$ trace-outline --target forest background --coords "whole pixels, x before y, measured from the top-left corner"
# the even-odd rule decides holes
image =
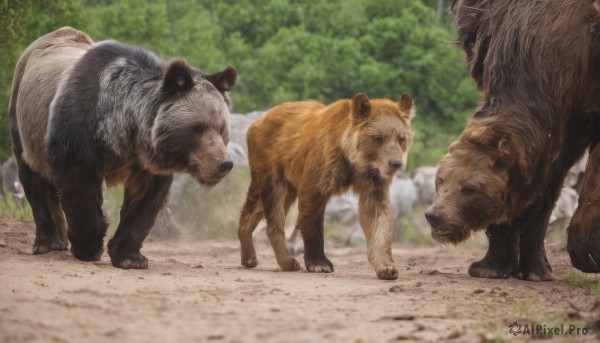
[[[415,139],[408,164],[409,170],[421,165],[435,165],[461,130],[477,103],[478,95],[473,81],[468,77],[462,52],[450,43],[455,36],[453,23],[447,12],[447,0],[243,0],[239,1],[223,0],[59,0],[49,1],[27,0],[0,0],[0,161],[5,161],[12,153],[7,110],[14,67],[21,52],[37,37],[66,25],[85,31],[96,41],[114,39],[125,43],[144,46],[165,59],[181,57],[201,69],[212,72],[233,64],[238,70],[238,83],[232,93],[235,114],[266,109],[286,101],[314,99],[327,103],[343,98],[351,98],[356,92],[365,92],[372,98],[398,99],[403,92],[410,92],[417,106],[417,116],[414,122]]]

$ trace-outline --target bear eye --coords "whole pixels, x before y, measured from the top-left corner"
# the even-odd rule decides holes
[[[437,183],[438,187],[442,185],[443,185],[444,182],[442,178],[438,178],[437,181]]]
[[[383,137],[381,136],[373,136],[372,138],[373,142],[377,143],[378,144],[384,143],[383,142]]]
[[[406,142],[406,138],[402,137],[400,138],[399,139],[399,143],[400,145],[404,145]]]
[[[463,186],[461,189],[461,193],[464,195],[470,195],[475,193],[475,188],[468,186]]]
[[[206,125],[202,124],[198,124],[194,126],[194,131],[198,133],[201,133],[207,129]]]

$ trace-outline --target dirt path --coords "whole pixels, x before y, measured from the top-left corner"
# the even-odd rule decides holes
[[[259,265],[254,271],[239,267],[238,242],[189,242],[181,243],[147,242],[143,251],[150,260],[150,270],[122,270],[111,267],[106,253],[100,262],[90,263],[78,261],[68,252],[55,252],[40,256],[31,255],[34,227],[31,222],[0,222],[0,342],[310,342],[368,342],[452,340],[456,342],[499,341],[512,339],[507,327],[510,323],[555,325],[584,324],[600,317],[600,308],[590,312],[598,298],[591,292],[560,280],[572,272],[565,252],[550,248],[550,257],[558,282],[532,283],[514,279],[492,280],[470,278],[466,273],[467,265],[485,254],[484,245],[477,241],[458,248],[448,247],[408,249],[394,248],[394,257],[400,269],[400,278],[396,281],[378,280],[360,249],[327,247],[327,251],[337,270],[331,274],[290,273],[278,271],[272,251],[266,244],[258,244]],[[553,341],[597,341],[593,334],[568,336]]]

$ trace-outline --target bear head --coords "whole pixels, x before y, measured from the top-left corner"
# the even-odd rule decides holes
[[[141,157],[148,169],[158,174],[169,174],[173,172],[186,172],[203,184],[210,186],[217,184],[233,167],[233,162],[228,159],[226,146],[229,140],[229,113],[230,103],[228,92],[235,84],[238,74],[232,66],[218,73],[207,75],[189,66],[185,61],[175,60],[166,65],[160,90],[161,102],[151,127],[151,141],[146,156]]]
[[[510,220],[512,204],[516,194],[511,193],[510,183],[518,180],[524,189],[531,181],[524,176],[529,174],[527,170],[527,163],[513,136],[503,129],[501,125],[494,125],[495,117],[483,119],[472,119],[456,142],[451,144],[448,152],[440,161],[435,180],[436,198],[425,214],[432,230],[432,237],[439,242],[456,244],[467,239],[473,231],[482,230],[493,224],[499,224]]]
[[[364,174],[390,181],[393,175],[406,166],[408,153],[413,137],[411,126],[411,121],[414,114],[413,99],[405,92],[398,103],[387,99],[376,99],[370,100],[365,93],[357,93],[352,100],[352,126],[349,133],[349,144],[346,150],[347,157],[358,172]]]

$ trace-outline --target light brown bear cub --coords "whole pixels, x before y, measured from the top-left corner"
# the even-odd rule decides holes
[[[345,192],[351,187],[359,196],[360,222],[367,240],[368,258],[380,279],[397,279],[398,272],[391,255],[391,216],[389,186],[394,174],[405,166],[409,148],[412,140],[411,122],[413,102],[408,94],[403,94],[399,102],[383,99],[370,100],[365,93],[357,93],[352,100],[340,100],[329,106],[314,101],[285,103],[273,108],[262,118],[250,126],[247,136],[251,174],[251,182],[241,215],[238,234],[241,245],[241,264],[252,269],[258,264],[252,234],[261,219],[266,218],[268,236],[280,267],[287,271],[300,270],[300,265],[287,249],[284,228],[285,217],[290,207],[297,198],[299,211],[297,227],[302,234],[305,246],[304,258],[306,269],[311,272],[333,272],[333,264],[325,257],[323,229],[325,207],[330,197]]]

